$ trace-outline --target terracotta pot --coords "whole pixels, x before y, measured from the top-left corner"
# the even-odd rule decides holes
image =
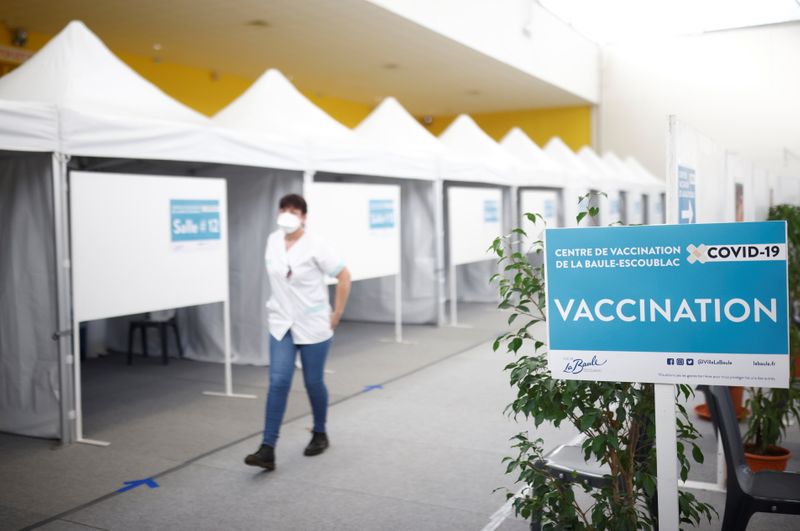
[[[767,449],[769,455],[761,455],[748,452],[748,446],[745,446],[745,453],[746,461],[751,470],[755,472],[762,470],[784,471],[792,454],[789,450],[779,446],[769,446]]]
[[[740,386],[734,386],[729,388],[732,400],[734,407],[737,412],[737,418],[739,413],[743,408],[743,401],[744,387]]]
[[[744,395],[744,387],[738,386],[729,387],[737,419],[741,420],[748,416],[749,412],[744,406],[743,393]],[[701,419],[710,421],[711,417],[708,406],[706,403],[695,406],[694,410]]]

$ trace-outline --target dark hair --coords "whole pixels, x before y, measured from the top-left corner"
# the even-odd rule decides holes
[[[279,204],[279,209],[291,208],[295,208],[300,210],[304,215],[307,214],[307,204],[305,200],[301,195],[295,194],[288,194],[280,199]]]

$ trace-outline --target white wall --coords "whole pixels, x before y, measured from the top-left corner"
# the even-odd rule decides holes
[[[572,93],[592,103],[599,102],[599,46],[576,32],[569,26],[532,0],[367,0],[373,3],[467,46]]]
[[[668,115],[674,114],[724,147],[773,170],[782,165],[784,147],[800,154],[800,22],[640,43],[609,46],[605,51],[600,114],[600,148],[634,156],[656,175],[663,176],[665,171],[665,136]]]

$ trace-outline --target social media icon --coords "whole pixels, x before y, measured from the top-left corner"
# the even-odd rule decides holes
[[[693,366],[694,364],[694,359],[689,358],[689,359],[686,360],[686,364],[690,366]]]
[[[674,359],[672,358],[667,358],[667,365],[674,365]]]
[[[677,361],[677,365],[681,366],[684,365],[684,359],[682,358],[678,358]]]

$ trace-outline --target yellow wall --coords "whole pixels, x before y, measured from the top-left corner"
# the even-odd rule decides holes
[[[470,115],[490,136],[499,141],[512,127],[518,127],[528,134],[539,146],[543,146],[552,136],[559,136],[572,150],[577,150],[586,145],[591,145],[591,106],[585,106],[548,109],[537,109],[490,113],[481,113]],[[438,135],[454,120],[455,116],[435,117],[432,123],[426,127],[434,134]]]
[[[211,116],[231,102],[247,88],[255,79],[221,73],[215,79],[210,70],[164,62],[157,63],[150,57],[114,52],[130,67],[174,98],[204,114]],[[538,145],[544,145],[552,136],[559,136],[574,150],[591,143],[590,106],[555,108],[479,114],[472,115],[475,120],[489,135],[498,140],[512,127],[517,126],[524,130]],[[373,106],[337,98],[322,96],[310,91],[302,91],[306,96],[337,120],[349,127],[353,127],[369,114]],[[41,48],[51,37],[47,35],[30,31],[27,48],[35,51]],[[428,127],[431,132],[438,135],[456,117],[452,116],[437,116]],[[0,24],[0,44],[10,44],[11,35],[7,28]]]

